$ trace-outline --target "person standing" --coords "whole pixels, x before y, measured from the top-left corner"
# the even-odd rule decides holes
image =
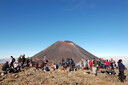
[[[89,62],[90,68],[91,71],[92,69],[92,67],[93,63],[91,59]]]
[[[109,66],[109,62],[108,59],[105,63],[106,65],[106,70]]]
[[[24,67],[25,59],[26,61],[25,55],[25,53],[22,57],[22,68]]]
[[[89,68],[89,64],[87,59],[86,58],[85,65],[85,69],[88,70]]]
[[[121,82],[124,82],[124,73],[125,67],[123,63],[122,64],[122,60],[121,58],[118,62],[119,74],[119,80],[120,78]]]
[[[93,59],[93,62],[94,66],[97,66],[97,61],[94,57]]]
[[[113,71],[114,69],[114,64],[113,66],[114,62],[114,61],[111,57],[110,64],[111,67]]]
[[[14,59],[12,55],[10,61],[10,67],[13,67],[13,63],[15,62],[15,57]]]

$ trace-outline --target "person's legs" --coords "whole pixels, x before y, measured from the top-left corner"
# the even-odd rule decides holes
[[[120,71],[121,73],[120,72],[121,76],[121,82],[124,82],[124,71]]]
[[[90,70],[92,71],[92,66],[90,66]]]
[[[10,65],[10,67],[13,67],[13,62],[11,62]]]
[[[120,81],[121,79],[121,71],[119,71],[118,78]]]

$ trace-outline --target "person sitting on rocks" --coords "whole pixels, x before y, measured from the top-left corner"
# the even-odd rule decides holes
[[[2,69],[6,74],[9,68],[8,61],[6,61],[6,62],[2,67]]]
[[[59,67],[59,66],[56,62],[55,66],[56,64],[56,69],[60,68]]]
[[[54,71],[56,67],[55,68],[55,63],[53,63],[51,67],[53,68]]]
[[[50,71],[50,70],[47,65],[44,67],[44,71]]]
[[[14,62],[14,73],[17,73],[18,71],[18,67],[19,69],[20,70],[18,62],[16,62],[18,61]]]

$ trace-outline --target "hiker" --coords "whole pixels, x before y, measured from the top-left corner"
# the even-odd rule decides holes
[[[35,65],[36,69],[38,69],[38,62],[36,62]]]
[[[48,62],[48,60],[46,59],[44,61],[46,65]]]
[[[30,65],[31,67],[35,66],[35,63],[33,59],[31,57],[30,61]]]
[[[2,70],[5,71],[6,74],[9,68],[8,61],[6,61],[6,63],[2,66]]]
[[[124,73],[125,67],[123,63],[122,64],[122,59],[119,59],[118,63],[119,73],[119,80],[120,78],[121,82],[124,82],[124,76],[125,78]]]
[[[84,64],[84,59],[82,59],[81,61],[81,65],[83,68]]]
[[[22,57],[22,66],[21,64],[22,68],[24,68],[24,64],[26,59],[25,58],[25,53]]]
[[[19,65],[20,68],[22,64],[22,55],[20,55],[20,56],[17,61],[18,61]]]
[[[30,59],[28,57],[26,60],[26,66],[29,67],[30,65]]]
[[[92,69],[92,67],[93,63],[91,59],[89,62],[90,68],[91,71]]]
[[[40,68],[43,69],[44,69],[45,63],[42,61]]]
[[[44,71],[50,71],[50,70],[47,65],[44,67]]]
[[[93,63],[92,69],[92,73],[96,76],[97,76],[97,68]]]
[[[117,65],[115,60],[114,63],[114,68],[117,68]]]
[[[44,63],[47,64],[48,62],[48,58],[47,60],[46,56],[44,56]]]
[[[13,65],[14,67],[13,69],[15,74],[16,73],[18,72],[18,67],[20,71],[20,68],[18,62],[17,61],[13,63],[15,64]]]
[[[86,58],[85,65],[85,69],[88,70],[89,68],[88,64],[89,64],[87,59]]]
[[[66,63],[64,63],[63,66],[63,70],[65,71],[67,67]]]
[[[71,71],[73,71],[73,62],[72,57],[69,61],[70,72]]]
[[[100,66],[100,59],[97,59],[97,70],[99,70]]]
[[[59,67],[59,66],[56,62],[55,66],[56,64],[56,69],[60,68]]]
[[[109,63],[108,59],[105,63],[106,67],[105,65],[106,69],[109,67]]]
[[[64,57],[61,62],[62,63],[64,63],[65,59],[64,61]]]
[[[66,61],[68,61],[66,63],[66,67],[69,67],[69,60],[68,57]]]
[[[15,57],[14,59],[12,55],[10,61],[10,67],[13,67],[13,63],[15,62]]]
[[[113,63],[114,65],[114,61],[111,57],[110,64],[111,68],[112,66],[112,70],[114,70],[114,67]]]
[[[106,62],[104,59],[102,63],[103,65],[104,70],[106,67],[105,61]]]
[[[67,59],[66,58],[64,62],[67,63]]]
[[[93,62],[94,66],[97,66],[97,62],[95,58],[93,58]]]
[[[106,70],[107,73],[111,75],[113,74],[114,76],[116,73],[117,72],[113,70],[111,66],[109,66]]]

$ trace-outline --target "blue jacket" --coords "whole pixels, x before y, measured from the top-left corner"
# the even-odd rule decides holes
[[[46,71],[50,71],[48,67],[45,68]]]
[[[118,63],[119,71],[121,71],[125,70],[125,66],[121,63]]]

